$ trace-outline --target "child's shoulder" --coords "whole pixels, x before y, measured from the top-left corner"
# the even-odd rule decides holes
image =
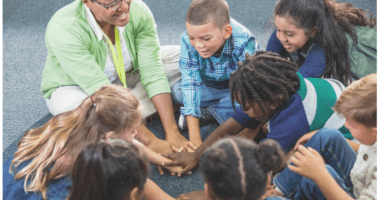
[[[255,39],[253,35],[250,30],[249,30],[243,25],[238,22],[232,18],[231,17],[230,24],[232,27],[232,41],[235,47],[241,47],[245,46],[247,42],[251,41],[254,43],[255,43]]]

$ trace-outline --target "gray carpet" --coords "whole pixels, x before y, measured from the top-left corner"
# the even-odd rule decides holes
[[[42,76],[42,72],[47,53],[44,40],[46,25],[53,14],[62,7],[72,2],[72,0],[49,1],[37,0],[32,1],[8,0],[3,2],[3,162],[15,152],[17,143],[26,130],[40,126],[47,122],[51,117],[40,92],[40,84]],[[232,17],[247,27],[255,36],[261,48],[265,49],[267,41],[274,28],[272,24],[272,13],[275,0],[228,0]],[[191,0],[144,0],[154,15],[158,28],[157,30],[161,45],[179,45],[180,36],[185,30],[185,15]],[[182,178],[172,177],[168,175],[160,176],[155,166],[152,166],[151,178],[169,194],[175,196],[188,191],[203,189],[203,181],[197,173]],[[377,0],[348,0],[356,6],[365,9],[369,9],[376,18],[377,15],[376,6]],[[163,139],[164,135],[162,125],[158,119],[147,123],[150,130]],[[206,137],[218,126],[215,124],[202,127],[202,138]],[[186,137],[187,132],[183,132]]]

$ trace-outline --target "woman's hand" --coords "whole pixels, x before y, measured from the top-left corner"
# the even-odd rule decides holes
[[[177,175],[180,177],[184,174],[191,173],[190,170],[194,169],[197,166],[199,159],[193,152],[179,152],[171,154],[167,155],[163,154],[161,155],[171,160],[173,160],[172,162],[168,162],[162,163],[163,168],[164,167],[169,166],[180,166],[185,168]]]
[[[161,139],[155,138],[157,139],[153,140],[149,146],[150,149],[157,153],[162,154],[170,154],[174,152],[174,150],[172,148],[171,144],[167,141]]]
[[[197,191],[193,191],[179,195],[176,199],[179,200],[209,200],[209,199],[206,194],[205,191],[201,190]]]
[[[291,157],[291,162],[297,166],[289,165],[288,164],[288,168],[292,171],[297,173],[309,179],[314,181],[318,179],[319,178],[323,178],[323,176],[327,171],[327,175],[328,173],[327,169],[326,169],[324,160],[320,154],[315,150],[311,148],[310,147],[306,148],[302,145],[299,145],[298,148],[299,151],[295,153],[293,157]]]
[[[294,148],[294,150],[298,150],[297,149],[299,145],[304,145],[308,140],[309,142],[310,138],[319,130],[314,130],[316,131],[313,131],[303,135],[297,142]]]
[[[178,132],[176,133],[168,134],[166,138],[166,140],[170,143],[171,147],[172,148],[174,152],[178,152],[178,151],[182,146],[183,148],[183,150],[189,152],[194,152],[196,148],[196,147],[193,143],[189,141],[183,136]]]

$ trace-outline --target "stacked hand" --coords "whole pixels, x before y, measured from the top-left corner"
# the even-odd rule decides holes
[[[169,154],[162,154],[162,156],[163,156],[173,161],[174,162],[170,162],[162,163],[162,166],[166,167],[169,166],[179,166],[184,167],[183,170],[177,175],[180,177],[184,174],[190,174],[191,172],[190,170],[194,169],[197,165],[198,161],[198,159],[194,152],[175,152],[177,153]]]
[[[171,158],[172,162],[162,163],[161,162],[161,166],[159,165],[157,166],[159,171],[162,176],[164,172],[162,168],[164,168],[168,170],[171,174],[172,175],[178,174],[179,178],[182,174],[190,174],[193,172],[189,171],[183,172],[184,168],[180,165],[170,164],[174,162],[173,161]],[[189,153],[187,152],[181,152],[183,151],[183,147],[181,147],[178,151],[177,153]],[[169,155],[161,154],[160,155],[165,157],[166,158],[170,159],[170,155],[174,155],[172,154]]]
[[[175,199],[180,200],[209,200],[208,196],[206,195],[205,191],[201,190],[203,191],[194,191],[186,193],[180,195]]]
[[[170,144],[173,151],[174,152],[178,152],[181,147],[183,148],[183,151],[190,152],[194,152],[196,148],[196,147],[193,143],[189,141],[183,136],[179,133],[177,134],[169,134],[166,139]]]

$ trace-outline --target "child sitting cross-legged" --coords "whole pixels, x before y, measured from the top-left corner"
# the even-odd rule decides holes
[[[377,104],[376,99],[377,81],[376,74],[372,74],[350,84],[335,104],[334,110],[346,118],[345,126],[349,129],[354,138],[358,140],[361,144],[345,139],[338,130],[329,128],[322,129],[315,133],[310,133],[303,136],[297,143],[296,149],[298,150],[291,159],[291,165],[274,178],[274,183],[278,192],[290,198],[299,199],[317,199],[340,200],[360,199],[373,200],[377,199]],[[306,144],[300,145],[305,142]]]
[[[180,67],[182,79],[171,87],[173,101],[180,105],[185,105],[180,109],[181,115],[179,121],[179,127],[183,129],[187,126],[189,131],[189,138],[191,142],[197,146],[201,145],[202,141],[200,133],[200,118],[206,121],[211,118],[221,124],[229,118],[234,112],[230,102],[229,80],[231,72],[235,71],[238,67],[237,63],[245,60],[245,53],[254,54],[257,48],[255,39],[249,30],[241,24],[230,18],[229,8],[225,0],[193,0],[189,8],[186,17],[186,25],[187,31],[181,35],[180,50]],[[253,120],[246,116],[247,120]]]
[[[339,116],[331,109],[345,88],[342,83],[334,79],[304,78],[301,74],[297,72],[298,67],[296,63],[290,61],[282,57],[278,54],[270,52],[258,51],[252,56],[247,55],[244,63],[239,63],[239,68],[231,74],[230,82],[231,98],[239,103],[246,115],[264,124],[268,122],[268,134],[264,137],[276,140],[282,147],[285,152],[289,152],[295,145],[298,140],[305,134],[326,127],[340,129],[345,137],[352,139],[350,132],[344,127],[345,119]],[[179,165],[185,167],[180,175],[194,168],[198,162],[201,154],[205,149],[218,139],[226,135],[236,135],[236,131],[227,126],[220,125],[204,142],[194,153],[186,153],[182,152],[173,154],[167,157],[175,161],[171,163],[163,163],[166,165]],[[232,124],[239,124],[239,121],[232,121]],[[235,116],[239,115],[243,112],[236,112]]]

